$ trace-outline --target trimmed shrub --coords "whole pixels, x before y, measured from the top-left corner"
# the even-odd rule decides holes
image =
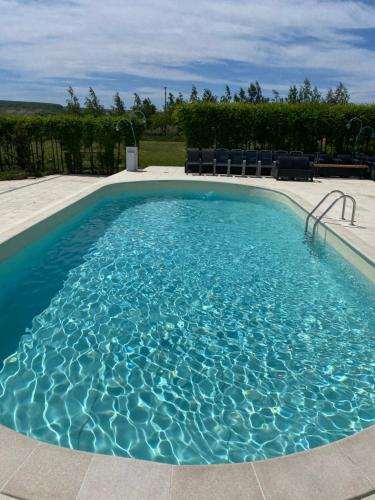
[[[355,138],[359,131],[360,126],[358,122],[353,122],[349,130],[345,127],[350,119],[356,116],[362,119],[364,125],[375,127],[375,105],[359,105],[295,104],[273,103],[260,104],[218,103],[208,103],[200,102],[192,104],[182,104],[175,110],[175,118],[178,124],[182,129],[188,147],[210,147],[302,150],[306,152],[327,151],[333,153],[352,152]],[[365,130],[358,142],[358,148],[363,152],[369,153],[374,151],[375,141],[371,141],[369,131]]]
[[[57,115],[46,117],[34,117],[0,116],[0,170],[15,169],[27,170],[30,174],[37,175],[44,171],[56,172],[104,174],[108,175],[117,172],[124,163],[125,154],[124,149],[126,145],[134,145],[134,139],[131,127],[125,117],[103,116],[99,117],[66,115]],[[141,121],[133,121],[134,132],[138,144],[144,127]],[[120,130],[116,130],[116,124],[121,121]]]

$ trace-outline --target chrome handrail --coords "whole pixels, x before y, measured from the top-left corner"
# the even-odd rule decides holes
[[[312,216],[328,197],[335,193],[342,195],[340,196],[345,196],[344,192],[340,190],[332,190],[331,192],[327,193],[308,215],[306,219],[305,228],[305,233],[309,232],[308,231],[309,221]],[[344,198],[342,214],[342,219],[345,219],[346,201]]]
[[[354,226],[355,217],[356,211],[356,201],[352,196],[345,194],[344,194],[332,202],[330,206],[317,218],[314,224],[313,229],[312,236],[312,240],[314,240],[317,226],[321,221],[322,219],[336,204],[338,202],[342,199],[344,200],[343,211],[346,204],[346,199],[350,199],[352,202],[352,212],[350,225]]]

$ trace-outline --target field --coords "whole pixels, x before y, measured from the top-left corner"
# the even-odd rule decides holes
[[[54,114],[63,112],[63,106],[56,104],[48,103],[34,102],[12,101],[0,100],[0,115],[31,115],[40,114],[45,115],[50,114]]]

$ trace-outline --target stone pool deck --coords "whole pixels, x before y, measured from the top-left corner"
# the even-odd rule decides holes
[[[122,172],[106,178],[74,175],[50,176],[41,179],[0,182],[0,243],[40,220],[79,198],[105,184],[121,182],[155,180],[193,180],[199,182],[221,182],[259,187],[278,191],[291,197],[307,210],[311,210],[325,194],[334,189],[339,189],[354,197],[357,202],[356,224],[353,228],[348,221],[339,221],[340,205],[323,221],[375,263],[375,182],[370,180],[320,178],[313,182],[278,181],[272,178],[209,176],[185,175],[182,167],[158,167],[154,166],[138,172]],[[351,206],[348,202],[347,217],[349,217]]]
[[[350,500],[375,498],[375,426],[346,439],[310,451],[270,460],[236,465],[176,466],[98,455],[60,448],[27,438],[0,425],[0,500],[12,498],[46,500],[67,499],[184,500]],[[356,198],[358,207],[355,227],[337,219],[338,211],[333,213],[325,222],[371,260],[375,262],[375,185],[374,181],[338,179],[318,179],[315,183],[283,182],[268,178],[250,178],[199,176],[185,176],[183,169],[176,167],[150,167],[145,171],[134,173],[122,172],[106,179],[78,176],[53,176],[33,181],[9,181],[0,183],[0,242],[8,239],[106,183],[146,180],[191,180],[235,183],[271,189],[287,194],[309,211],[331,189],[340,189]]]

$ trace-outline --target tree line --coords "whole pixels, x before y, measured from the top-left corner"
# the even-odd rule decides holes
[[[264,96],[263,91],[259,82],[250,83],[249,87],[245,90],[242,86],[238,92],[232,93],[231,88],[226,84],[224,94],[220,97],[216,95],[209,89],[204,89],[200,97],[198,93],[197,88],[193,85],[188,102],[195,103],[200,101],[204,102],[219,103],[240,103],[255,104],[276,102],[279,103],[298,104],[315,103],[338,104],[348,104],[350,101],[350,95],[348,90],[342,82],[338,83],[335,89],[330,88],[325,95],[319,90],[317,86],[313,87],[309,79],[306,78],[303,83],[299,88],[295,84],[291,85],[286,96],[281,96],[278,90],[272,90],[272,98]],[[184,99],[180,96],[178,100],[185,103]]]
[[[272,103],[300,104],[317,103],[335,105],[350,103],[350,94],[345,85],[340,81],[334,89],[330,88],[325,94],[315,86],[306,78],[302,84],[298,87],[294,84],[290,86],[287,95],[282,96],[278,90],[272,89],[272,97],[266,97],[259,82],[250,83],[247,89],[240,87],[238,91],[233,92],[229,85],[225,86],[223,95],[219,96],[207,87],[199,94],[197,87],[193,85],[188,99],[180,92],[176,95],[170,92],[163,108],[164,114],[172,114],[177,105],[188,103],[206,102],[217,103],[240,103],[249,104]],[[68,113],[77,114],[86,114],[97,116],[107,114],[120,115],[129,111],[142,113],[148,122],[158,111],[157,107],[148,96],[142,100],[137,93],[133,93],[134,101],[127,109],[124,101],[118,92],[114,93],[112,106],[107,110],[101,103],[94,90],[91,86],[82,106],[71,85],[67,90],[68,96],[66,109]]]
[[[119,92],[116,92],[113,97],[113,104],[109,110],[102,105],[95,91],[92,87],[89,88],[88,93],[84,100],[84,105],[82,106],[72,86],[67,89],[68,96],[66,103],[66,109],[67,113],[77,115],[89,115],[97,117],[107,114],[117,116],[122,115],[130,111],[136,112],[140,111],[147,119],[157,112],[157,108],[155,104],[154,105],[149,97],[142,100],[138,94],[134,92],[134,101],[132,106],[128,109],[126,109],[124,100],[120,96]]]

